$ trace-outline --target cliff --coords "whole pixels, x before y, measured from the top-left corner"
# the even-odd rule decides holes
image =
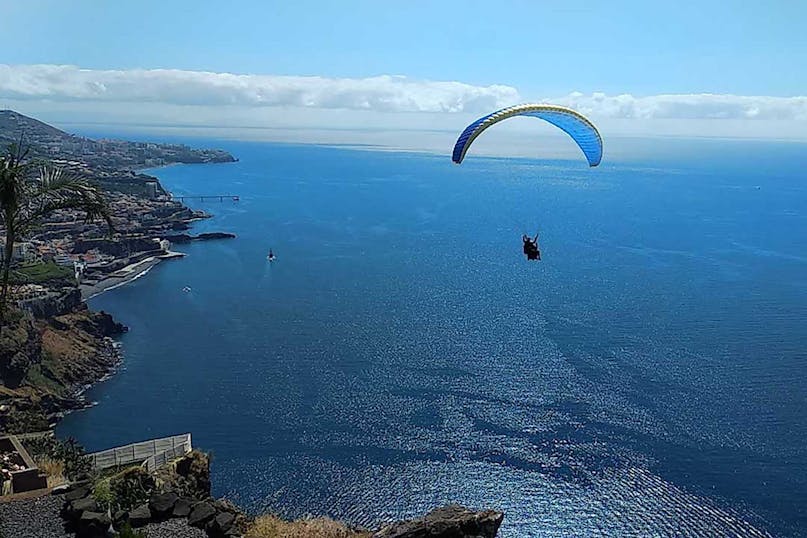
[[[67,312],[45,319],[37,319],[28,312],[12,311],[9,322],[0,335],[0,428],[1,432],[16,433],[46,429],[64,411],[84,406],[80,391],[89,384],[98,381],[114,369],[120,359],[112,337],[127,330],[104,312],[91,312],[83,303]]]

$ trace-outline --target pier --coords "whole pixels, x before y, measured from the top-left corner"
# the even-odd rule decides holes
[[[223,195],[189,195],[175,196],[171,195],[171,199],[178,201],[183,202],[187,200],[198,200],[203,202],[206,200],[210,201],[213,200],[213,201],[217,200],[221,202],[226,200],[230,200],[237,203],[240,199],[240,195],[225,194]]]

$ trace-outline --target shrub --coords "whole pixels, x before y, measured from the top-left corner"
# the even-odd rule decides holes
[[[111,488],[110,479],[102,479],[95,484],[93,488],[93,496],[98,505],[105,511],[109,509],[114,509],[115,498]]]
[[[48,456],[40,456],[35,458],[37,466],[47,477],[47,481],[48,487],[54,487],[65,483],[66,482],[64,474],[64,462],[52,459]]]
[[[88,473],[92,468],[91,461],[87,458],[83,447],[74,439],[61,440],[54,437],[39,437],[41,438],[31,439],[26,441],[26,446],[31,456],[46,457],[52,460],[63,462],[64,474],[71,480],[76,480],[81,476]]]
[[[118,534],[118,538],[147,538],[147,535],[142,531],[136,531],[132,529],[131,525],[127,522],[120,530]]]
[[[138,466],[132,466],[116,472],[96,479],[92,493],[95,500],[104,511],[109,510],[113,512],[120,510],[129,510],[146,502],[155,489],[154,479],[144,470]]]
[[[6,433],[13,434],[20,434],[35,431],[40,431],[47,430],[50,425],[47,416],[38,408],[33,410],[13,410],[6,415],[4,428]]]
[[[138,466],[134,466],[124,470],[108,479],[110,491],[113,498],[113,510],[121,509],[129,510],[148,501],[151,494],[155,489],[154,479],[144,470]]]

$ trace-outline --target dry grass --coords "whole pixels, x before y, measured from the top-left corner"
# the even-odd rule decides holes
[[[54,487],[66,483],[66,479],[64,475],[64,464],[62,461],[54,460],[48,457],[37,458],[36,463],[39,470],[46,474],[48,487]]]
[[[370,533],[352,530],[342,524],[326,518],[304,519],[289,522],[273,516],[260,516],[246,532],[245,538],[370,538]]]

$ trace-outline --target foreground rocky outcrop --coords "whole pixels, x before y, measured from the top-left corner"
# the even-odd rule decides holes
[[[327,519],[288,521],[272,516],[265,516],[254,520],[229,501],[210,497],[210,458],[203,452],[193,451],[151,474],[137,466],[93,483],[88,480],[77,482],[60,492],[63,503],[60,513],[66,528],[80,538],[105,538],[110,528],[120,530],[128,526],[137,529],[176,519],[184,520],[180,527],[201,529],[208,538],[246,537],[251,538],[274,538],[278,536],[305,536],[309,538],[329,538],[337,536],[344,538],[494,538],[505,515],[491,510],[476,512],[458,505],[451,505],[434,510],[422,518],[390,524],[375,532],[350,528]]]
[[[212,499],[210,493],[209,457],[201,452],[193,451],[151,475],[139,467],[133,467],[94,483],[87,481],[77,482],[62,492],[63,503],[61,514],[65,521],[66,528],[76,533],[78,538],[98,538],[106,536],[110,526],[118,531],[128,525],[134,528],[140,528],[151,524],[179,518],[186,519],[188,525],[205,531],[206,535],[212,538],[222,538],[243,535],[252,521],[233,504],[225,500]]]
[[[403,521],[386,526],[374,534],[372,538],[491,538],[495,537],[504,517],[503,513],[490,510],[475,512],[459,505],[450,505],[445,507],[437,508],[422,518],[408,521]]]

